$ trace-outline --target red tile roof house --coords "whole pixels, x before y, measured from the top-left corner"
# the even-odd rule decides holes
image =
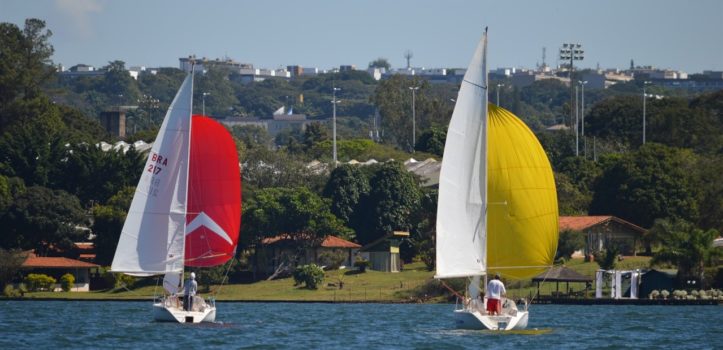
[[[597,252],[603,251],[612,244],[616,245],[622,255],[635,255],[636,249],[640,246],[642,237],[647,231],[641,227],[619,218],[612,216],[559,216],[559,230],[562,231],[568,229],[585,233],[586,244],[583,252],[584,256],[589,256]]]
[[[34,253],[30,252],[22,267],[25,272],[30,273],[46,274],[54,278],[59,281],[61,276],[67,273],[71,273],[76,279],[71,291],[86,292],[90,291],[90,269],[99,269],[99,265],[73,259],[62,257],[37,257]],[[62,291],[59,283],[53,286],[54,291]]]
[[[256,266],[257,272],[269,275],[273,273],[279,268],[280,264],[288,264],[288,257],[296,255],[297,248],[299,243],[295,242],[287,235],[281,235],[263,239],[256,252]],[[312,248],[308,248],[299,256],[298,264],[301,265],[311,263],[321,264],[320,258],[325,253],[343,255],[344,259],[340,265],[349,267],[352,265],[354,256],[361,246],[358,244],[345,240],[335,236],[326,236],[322,242],[317,246]]]

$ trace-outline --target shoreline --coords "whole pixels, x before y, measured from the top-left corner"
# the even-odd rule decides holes
[[[623,305],[654,306],[660,305],[669,306],[719,306],[723,305],[723,300],[683,300],[669,299],[665,300],[637,299],[558,299],[544,298],[535,300],[530,304],[541,305],[614,305],[612,306]],[[425,302],[390,300],[364,300],[354,301],[332,300],[216,300],[217,302],[226,303],[298,303],[309,304],[313,303],[324,304],[455,304],[450,302]],[[65,301],[98,302],[143,302],[154,301],[153,297],[143,298],[60,298],[38,297],[31,297],[29,298],[0,298],[0,301]]]

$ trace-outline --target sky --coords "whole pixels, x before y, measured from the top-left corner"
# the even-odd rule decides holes
[[[51,60],[67,67],[82,63],[100,67],[114,60],[124,61],[127,66],[178,67],[178,57],[229,58],[263,68],[274,68],[296,65],[325,69],[351,64],[363,69],[376,58],[386,58],[394,68],[407,66],[403,54],[408,50],[414,53],[410,63],[415,67],[436,68],[466,67],[485,26],[489,27],[488,61],[490,67],[534,67],[542,62],[542,50],[546,47],[546,64],[553,66],[558,64],[557,54],[562,43],[581,43],[585,51],[585,60],[575,63],[578,68],[628,68],[632,58],[635,64],[680,70],[690,73],[723,69],[723,1],[717,0],[540,0],[471,1],[459,0],[267,0],[263,1],[177,0],[0,0],[0,22],[10,22],[22,27],[25,18],[42,18],[53,33],[50,41],[56,50]]]

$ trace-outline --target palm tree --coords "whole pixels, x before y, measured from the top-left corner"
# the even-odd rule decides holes
[[[656,220],[650,232],[661,242],[661,249],[653,257],[651,265],[662,263],[670,263],[678,267],[678,277],[682,279],[689,277],[697,277],[703,285],[705,265],[710,265],[714,259],[720,255],[720,251],[713,247],[712,243],[719,233],[713,229],[705,231],[683,220],[670,220]]]

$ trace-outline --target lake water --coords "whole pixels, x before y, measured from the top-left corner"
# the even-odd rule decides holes
[[[462,348],[567,349],[671,348],[682,349],[723,349],[723,306],[600,306],[532,305],[528,334],[515,334],[487,331],[455,330],[452,316],[454,305],[248,303],[218,303],[217,323],[194,325],[151,322],[151,302],[53,301],[0,301],[0,349],[28,348],[33,349],[66,348],[159,349],[205,349],[209,348],[228,349],[256,348],[263,349],[458,349]]]

